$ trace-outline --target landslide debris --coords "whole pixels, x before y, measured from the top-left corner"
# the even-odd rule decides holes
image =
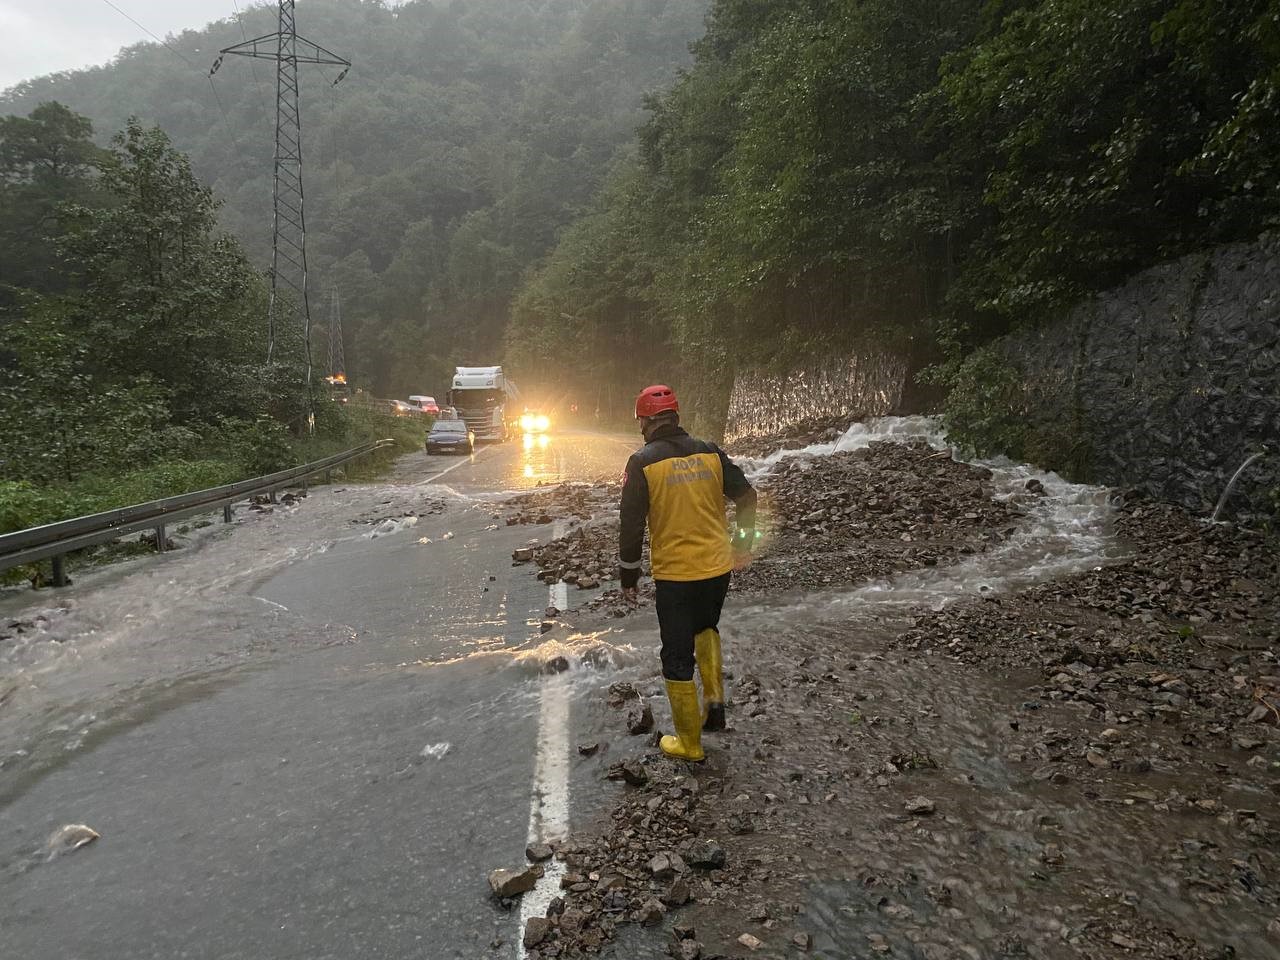
[[[601,512],[617,505],[622,485],[616,482],[566,483],[542,486],[504,501],[503,505],[507,511],[505,522],[506,526],[550,524],[558,520],[588,521]]]
[[[558,845],[555,856],[565,864],[560,896],[551,902],[545,918],[525,933],[528,960],[594,955],[615,936],[620,925],[655,926],[674,919],[674,956],[695,958],[702,954],[692,926],[677,918],[679,910],[692,902],[707,904],[728,900],[750,872],[746,862],[733,863],[718,840],[703,835],[712,831],[719,815],[717,790],[708,802],[706,785],[684,765],[656,755],[615,765],[610,775],[627,784],[611,814],[608,828],[596,835],[573,838]]]
[[[899,571],[950,563],[1003,542],[1015,532],[1024,514],[1019,502],[995,500],[989,470],[964,464],[922,442],[881,441],[859,450],[819,457],[796,457],[782,460],[756,484],[761,496],[759,549],[751,568],[734,575],[732,590],[746,592],[812,590],[882,578]],[[516,562],[535,562],[544,582],[564,582],[584,589],[607,588],[581,608],[620,618],[635,610],[610,583],[616,581],[619,484],[599,484],[591,487],[595,516],[563,537],[520,554]],[[571,513],[578,501],[567,492],[539,491],[536,519],[555,518],[557,510]],[[640,607],[652,597],[652,587],[646,577],[641,586]],[[1034,484],[1021,495],[1026,504],[1041,494]],[[512,517],[535,515],[523,506]],[[648,568],[647,538],[643,563]]]
[[[1280,559],[1274,539],[1228,525],[1211,526],[1177,508],[1124,495],[1116,501],[1115,534],[1132,549],[1121,562],[1000,597],[964,599],[940,611],[832,623],[734,622],[726,652],[729,730],[703,738],[709,760],[696,768],[650,753],[615,761],[603,775],[625,784],[599,833],[572,841],[564,901],[532,957],[594,954],[625,923],[671,927],[672,956],[747,955],[948,956],[1184,960],[1268,955],[1280,938],[1280,598]],[[867,576],[954,559],[998,542],[1018,520],[1019,504],[992,502],[988,476],[921,445],[874,444],[863,456],[797,459],[763,480],[773,506],[767,557],[809,549],[801,583],[846,583],[832,547],[856,521],[867,525],[850,540],[868,549]],[[894,501],[887,511],[868,508],[883,497]]]
[[[734,576],[734,589],[745,591],[816,589],[882,578],[895,572],[951,562],[1003,542],[1015,532],[1024,513],[1012,502],[994,500],[990,470],[957,462],[945,451],[937,451],[922,441],[900,442],[878,441],[863,449],[818,457],[785,458],[760,480],[762,549],[750,568]]]
[[[1117,534],[1134,547],[1130,558],[1120,563],[1036,586],[1015,596],[963,601],[942,611],[920,615],[897,642],[911,650],[933,650],[1004,673],[1036,665],[1042,677],[1028,692],[1045,700],[1075,702],[1124,724],[1136,717],[1176,722],[1191,720],[1229,750],[1239,725],[1280,725],[1280,553],[1275,542],[1259,532],[1227,525],[1210,525],[1175,506],[1129,496],[1118,501]]]

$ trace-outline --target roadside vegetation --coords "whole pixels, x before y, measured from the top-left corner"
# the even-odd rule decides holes
[[[316,431],[305,430],[308,406],[295,330],[285,329],[279,363],[265,362],[264,325],[267,286],[236,242],[216,227],[217,202],[163,132],[132,121],[103,149],[94,145],[90,122],[52,102],[23,117],[0,118],[0,423],[0,533],[267,473],[371,439],[395,435],[407,448],[419,445],[424,424],[365,411],[340,409],[322,394],[316,398]]]
[[[303,68],[303,112],[309,264],[323,298],[330,284],[341,294],[348,369],[353,380],[380,397],[438,393],[455,364],[500,363],[510,301],[524,271],[554,244],[558,230],[580,213],[607,173],[610,159],[643,119],[642,95],[667,85],[690,58],[688,44],[700,35],[708,0],[412,0],[394,4],[371,0],[309,0],[298,7],[298,30],[350,58],[354,68],[336,87],[333,69]],[[164,47],[147,41],[125,49],[108,65],[35,78],[0,94],[0,113],[26,114],[52,100],[90,118],[100,133],[120,129],[131,115],[165,130],[199,177],[227,201],[217,216],[257,265],[270,257],[271,139],[274,127],[274,81],[265,65],[231,57],[210,81],[207,72],[217,50],[276,30],[275,3],[226,3],[227,18],[168,38]]]
[[[913,374],[928,368],[929,390],[952,396],[947,422],[955,437],[982,451],[1020,452],[1020,445],[1044,443],[1009,429],[1018,416],[1016,391],[982,347],[1011,330],[1048,323],[1076,302],[1156,263],[1229,241],[1254,238],[1275,223],[1280,200],[1276,182],[1280,25],[1273,0],[889,0],[715,0],[691,67],[668,92],[652,97],[633,152],[515,296],[509,354],[519,364],[607,383],[645,377],[679,380],[692,408],[713,412],[703,428],[716,430],[735,371],[784,371],[813,359],[878,344],[908,358]]]

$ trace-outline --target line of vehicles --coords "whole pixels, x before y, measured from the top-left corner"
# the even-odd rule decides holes
[[[458,366],[444,406],[437,404],[434,398],[427,396],[410,397],[410,403],[417,401],[419,410],[427,414],[434,405],[436,418],[427,435],[426,448],[428,453],[460,452],[471,453],[478,442],[504,442],[517,435],[545,434],[551,429],[551,419],[545,411],[525,406],[518,388],[504,373],[501,366],[474,367]]]

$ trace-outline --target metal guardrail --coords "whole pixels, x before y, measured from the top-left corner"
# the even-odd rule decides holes
[[[69,552],[116,539],[129,533],[150,529],[156,532],[157,552],[165,551],[165,527],[168,522],[182,519],[222,507],[224,522],[231,522],[233,503],[265,492],[273,497],[277,490],[300,483],[305,491],[308,478],[321,473],[329,474],[333,468],[395,443],[391,438],[370,442],[324,459],[274,473],[229,484],[39,526],[0,535],[0,571],[50,558],[53,562],[53,579],[56,586],[66,585],[63,557]]]

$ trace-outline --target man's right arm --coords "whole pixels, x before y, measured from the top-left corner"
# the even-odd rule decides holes
[[[634,590],[637,586],[641,571],[641,562],[645,529],[649,504],[647,481],[643,468],[634,455],[627,462],[620,508],[619,565],[619,578],[623,590]]]

